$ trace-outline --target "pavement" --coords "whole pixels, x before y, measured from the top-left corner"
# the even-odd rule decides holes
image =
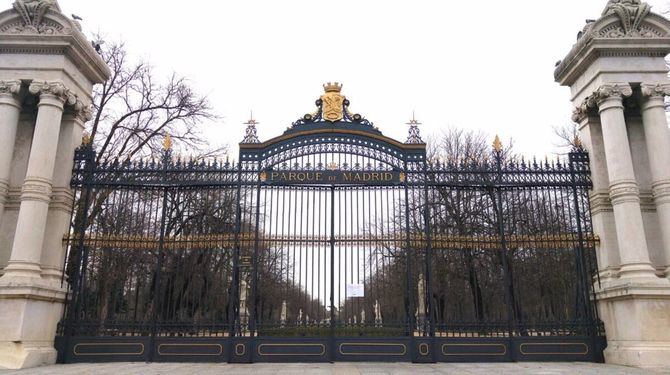
[[[431,364],[385,363],[356,363],[310,364],[283,363],[279,364],[253,364],[249,365],[233,364],[156,363],[108,363],[104,364],[89,364],[57,365],[21,370],[0,370],[1,375],[77,375],[154,375],[177,374],[199,375],[222,374],[258,375],[267,374],[275,375],[284,374],[337,375],[359,374],[372,375],[393,375],[400,374],[421,375],[426,374],[491,375],[518,375],[525,374],[556,375],[560,374],[581,375],[601,374],[606,375],[670,374],[670,369],[645,370],[620,366],[586,363],[505,363],[499,364],[491,363],[455,364],[451,363]]]

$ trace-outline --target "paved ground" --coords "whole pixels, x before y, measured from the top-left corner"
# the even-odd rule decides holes
[[[409,374],[413,375],[434,374],[483,375],[516,375],[520,374],[561,375],[585,375],[598,374],[607,375],[670,374],[670,370],[643,370],[617,366],[576,363],[547,363],[471,364],[436,364],[414,365],[405,363],[389,364],[366,363],[358,364],[348,363],[326,364],[264,364],[242,365],[218,364],[156,364],[134,363],[105,364],[58,365],[26,370],[13,371],[0,369],[1,375],[107,375],[157,375],[176,374],[199,375],[222,374],[258,375],[265,374],[271,375],[288,374],[333,375],[356,374],[374,375],[391,374]]]

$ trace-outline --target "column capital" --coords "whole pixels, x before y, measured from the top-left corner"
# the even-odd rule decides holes
[[[29,87],[29,92],[34,95],[39,95],[41,99],[46,96],[49,97],[55,97],[64,104],[73,105],[77,104],[77,98],[75,94],[60,81],[33,81]]]
[[[641,92],[643,97],[648,99],[663,98],[666,96],[670,95],[670,83],[641,83]]]
[[[583,103],[573,109],[572,116],[572,121],[578,124],[580,124],[588,117],[588,113],[589,109],[587,104],[587,100],[586,99]]]
[[[608,83],[602,85],[597,89],[594,92],[587,100],[587,105],[590,107],[601,107],[606,101],[611,100],[621,103],[623,99],[632,95],[633,91],[629,83]],[[601,112],[604,108],[600,108]]]
[[[10,105],[15,107],[21,110],[21,104],[19,100],[19,95],[21,87],[21,81],[15,80],[10,80],[6,81],[0,80],[0,103]]]
[[[0,80],[0,94],[18,95],[20,91],[21,85],[21,81],[17,80],[7,80],[9,81]]]
[[[83,102],[77,98],[75,105],[74,103],[72,114],[75,118],[77,120],[83,124],[91,120],[93,115],[93,111],[91,105]]]

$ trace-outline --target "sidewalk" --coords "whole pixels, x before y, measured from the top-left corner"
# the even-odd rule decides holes
[[[644,370],[619,366],[584,363],[504,363],[500,364],[486,363],[460,364],[426,364],[416,365],[405,363],[347,363],[325,364],[264,364],[242,365],[237,364],[151,363],[107,363],[98,364],[57,365],[23,370],[0,370],[1,375],[114,375],[161,375],[172,374],[205,375],[222,374],[259,375],[263,374],[274,375],[284,374],[337,375],[361,374],[370,375],[395,374],[421,375],[426,374],[491,375],[517,375],[524,374],[561,375],[585,375],[598,374],[607,375],[670,374],[670,370]]]

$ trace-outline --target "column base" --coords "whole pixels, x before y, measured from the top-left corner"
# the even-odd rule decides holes
[[[0,342],[0,368],[13,369],[22,369],[56,364],[57,352],[52,344],[45,345],[4,342]]]
[[[657,271],[651,264],[645,263],[640,263],[638,264],[627,264],[620,267],[619,274],[619,278],[624,279],[658,279],[657,275]]]
[[[656,368],[666,369],[670,367],[670,342],[649,342],[609,341],[604,353],[606,363],[620,365],[651,369]]]
[[[604,323],[608,344],[605,354],[606,363],[639,367],[655,367],[670,368],[670,328],[670,294],[670,283],[668,279],[655,277],[651,279],[618,279],[608,283],[602,283],[602,287],[596,286],[596,295],[601,319]]]
[[[15,369],[32,367],[56,363],[56,352],[54,348],[54,340],[57,330],[58,323],[62,317],[63,306],[66,296],[66,290],[48,285],[43,281],[33,278],[17,277],[7,273],[0,284],[0,367]]]
[[[3,275],[0,279],[0,285],[6,285],[14,282],[19,279],[24,280],[33,280],[32,283],[40,283],[42,270],[40,265],[38,264],[27,262],[18,262],[10,260],[9,264],[4,269]],[[27,282],[31,281],[24,281]]]

